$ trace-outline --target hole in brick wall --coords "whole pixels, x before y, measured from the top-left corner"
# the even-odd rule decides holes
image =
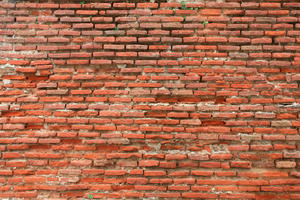
[[[215,104],[221,104],[226,102],[226,101],[225,97],[216,97],[215,102]]]

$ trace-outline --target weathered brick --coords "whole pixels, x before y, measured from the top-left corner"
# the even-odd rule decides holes
[[[62,191],[60,198],[113,198],[133,198],[268,199],[297,199],[299,173],[295,170],[299,165],[299,91],[299,35],[299,2],[281,3],[277,1],[247,2],[211,2],[99,2],[50,3],[34,2],[4,3],[0,4],[1,26],[0,36],[1,48],[0,118],[1,184],[1,198],[36,198],[40,195],[58,197],[53,191]]]
[[[276,164],[276,168],[295,168],[296,166],[296,162],[290,161],[277,161]]]

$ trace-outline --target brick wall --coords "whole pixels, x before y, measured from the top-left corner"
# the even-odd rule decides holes
[[[1,77],[0,88],[0,198],[57,199],[117,198],[132,199],[162,198],[239,199],[300,199],[300,130],[300,97],[299,83],[300,79],[300,4],[297,0],[284,1],[276,0],[254,1],[225,0],[211,1],[141,3],[116,1],[112,2],[34,3],[24,2],[12,3],[0,2],[0,38],[1,46],[0,73]]]

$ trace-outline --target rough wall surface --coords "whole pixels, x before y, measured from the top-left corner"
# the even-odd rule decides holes
[[[300,199],[300,133],[299,128],[300,92],[299,88],[300,74],[300,3],[296,1],[251,1],[219,1],[167,2],[86,2],[60,3],[18,2],[12,3],[0,2],[0,40],[1,44],[0,75],[0,153],[0,199],[101,199],[112,198],[135,199],[183,198],[200,199]]]

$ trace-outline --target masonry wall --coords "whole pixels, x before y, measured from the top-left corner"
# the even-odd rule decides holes
[[[93,1],[50,3],[21,1],[16,3],[0,2],[0,40],[1,44],[0,75],[0,199],[97,199],[115,198],[132,199],[182,199],[300,199],[300,119],[300,89],[300,3],[296,1],[267,0],[263,1],[214,0],[208,1],[176,2]]]

